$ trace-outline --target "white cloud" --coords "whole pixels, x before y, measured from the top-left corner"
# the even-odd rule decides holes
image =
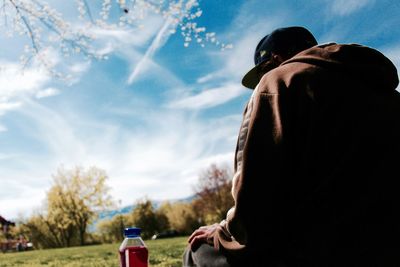
[[[236,35],[240,36],[233,45],[233,48],[222,52],[210,52],[209,56],[212,58],[218,58],[220,67],[217,71],[209,73],[197,79],[197,83],[205,87],[207,86],[212,89],[203,90],[201,93],[184,97],[181,95],[176,96],[175,100],[170,101],[168,107],[174,108],[191,109],[200,109],[214,107],[225,103],[237,97],[250,92],[241,85],[241,79],[246,72],[254,66],[253,60],[255,47],[261,38],[266,34],[276,28],[281,18],[269,17],[268,20],[261,18],[256,24],[253,19],[247,19],[252,12],[251,8],[257,3],[253,0],[249,6],[240,9],[240,13],[229,31],[231,35]],[[238,18],[246,18],[244,27]],[[224,84],[221,86],[215,87],[215,84]],[[248,28],[244,33],[243,27]]]
[[[385,56],[386,56],[395,64],[398,69],[400,69],[400,45],[396,45],[394,46],[385,48],[382,50]]]
[[[108,42],[104,44],[103,47],[100,48],[96,50],[96,53],[102,56],[104,56],[113,52],[114,52],[115,48],[115,45],[110,42]]]
[[[82,62],[76,63],[70,66],[69,69],[72,73],[79,74],[81,74],[87,71],[90,67],[91,63],[88,61],[86,62]]]
[[[0,153],[0,160],[4,160],[14,158],[12,157],[16,157],[16,155],[10,154]]]
[[[51,174],[47,172],[49,171],[44,169],[39,159],[35,158],[29,159],[29,162],[23,162],[22,157],[24,155],[16,154],[2,154],[0,157],[0,165],[2,172],[0,179],[1,184],[0,205],[1,206],[0,215],[1,215],[8,219],[15,219],[19,214],[23,214],[25,218],[30,215],[34,209],[39,208],[43,203],[46,190],[50,187],[50,180]],[[17,168],[10,167],[16,163],[16,162],[20,163]]]
[[[44,98],[52,96],[58,95],[62,92],[59,89],[50,87],[51,88],[48,88],[41,90],[36,93],[36,98],[41,99],[39,98]]]
[[[0,125],[0,133],[3,132],[4,132],[8,131],[8,128],[1,124]]]
[[[232,150],[234,152],[235,139],[226,137],[236,136],[240,121],[238,117],[228,117],[221,119],[202,123],[175,112],[163,112],[162,117],[158,114],[149,114],[148,122],[156,126],[153,130],[146,131],[147,134],[138,133],[131,136],[125,141],[119,152],[121,156],[114,160],[115,165],[110,169],[110,176],[117,178],[110,181],[114,188],[125,203],[132,201],[132,196],[143,196],[143,192],[154,199],[164,199],[188,196],[193,193],[191,188],[201,170],[214,162],[218,163],[227,161],[231,166],[233,162]]]
[[[151,44],[146,51],[146,52],[143,57],[135,66],[133,70],[128,79],[128,84],[132,84],[139,74],[146,69],[150,60],[158,49],[162,47],[167,41],[171,34],[171,30],[170,28],[173,22],[173,20],[171,19],[167,19],[164,24],[158,32]]]
[[[170,25],[175,25],[173,20],[164,18],[161,14],[147,14],[146,19],[140,22],[143,24],[131,29],[108,29],[91,27],[87,30],[96,36],[98,48],[97,53],[104,55],[112,53],[127,61],[131,66],[131,72],[127,79],[127,83],[131,84],[137,79],[139,74],[141,79],[147,77],[147,70],[156,68],[162,72],[161,76],[168,76],[169,79],[164,79],[169,83],[183,83],[173,75],[169,70],[162,67],[152,60],[153,55],[167,42],[172,33],[173,27]]]
[[[93,27],[95,28],[90,28],[90,32],[99,38],[109,39],[110,38],[114,39],[119,42],[128,43],[136,42],[135,41],[135,39],[131,37],[135,36],[130,30],[116,29],[108,29],[97,27]],[[143,43],[143,39],[141,38],[139,43]]]
[[[245,91],[241,85],[235,84],[227,84],[220,87],[205,90],[198,94],[174,101],[167,105],[171,108],[194,109],[201,109],[213,107],[227,102],[245,93]]]
[[[95,35],[97,39],[103,40],[107,40],[117,45],[120,44],[139,47],[147,44],[163,24],[163,17],[159,15],[148,15],[145,20],[141,21],[141,24],[134,28],[125,29],[119,28],[113,28],[105,29],[107,28],[94,27],[87,29],[90,33]]]
[[[393,62],[397,69],[398,76],[400,76],[400,45],[392,45],[394,46],[384,48],[381,50],[383,54],[387,57]],[[397,87],[397,90],[399,90],[400,88],[399,84]]]
[[[109,54],[116,51],[120,51],[124,52],[127,50],[138,49],[148,44],[151,40],[157,33],[162,26],[164,22],[162,16],[158,15],[148,15],[145,20],[142,21],[142,24],[134,28],[123,29],[121,28],[108,28],[92,27],[85,30],[97,37],[96,38],[96,46],[98,46],[96,52],[102,55]]]
[[[0,101],[0,115],[4,115],[4,113],[11,110],[15,110],[21,107],[22,105],[22,103],[20,102],[5,102],[1,103]]]
[[[215,73],[210,73],[206,75],[197,79],[197,83],[202,84],[200,83],[205,83],[211,81],[217,77]]]
[[[118,116],[118,120],[112,119],[108,120],[87,114],[85,110],[69,109],[57,110],[48,108],[31,99],[23,103],[29,110],[20,108],[16,111],[27,120],[28,125],[18,124],[22,132],[30,137],[34,147],[40,147],[46,154],[27,150],[17,154],[12,166],[4,164],[1,168],[2,176],[11,177],[16,182],[1,188],[1,192],[12,192],[18,184],[28,184],[32,191],[20,187],[23,194],[14,204],[15,195],[0,196],[0,206],[9,205],[13,207],[4,211],[10,214],[40,205],[45,196],[45,191],[50,185],[50,177],[61,163],[67,168],[71,168],[78,164],[86,167],[94,165],[106,170],[110,178],[108,183],[116,200],[121,199],[123,205],[131,204],[138,198],[146,195],[153,199],[168,199],[188,196],[193,193],[192,187],[201,171],[212,163],[226,163],[232,167],[237,134],[240,126],[241,115],[227,116],[205,120],[196,117],[196,109],[212,107],[228,102],[247,91],[237,81],[252,64],[254,47],[272,24],[261,20],[259,25],[248,27],[248,34],[243,37],[243,31],[237,33],[241,40],[234,44],[234,49],[226,50],[222,57],[219,52],[209,57],[219,57],[221,70],[199,79],[202,88],[210,88],[196,95],[178,98],[166,104],[170,109],[161,104],[161,109],[156,109],[153,103],[149,103],[135,96],[135,103],[129,102],[129,108],[121,108],[121,103],[109,104],[118,111],[106,115]],[[177,88],[195,87],[197,85],[186,85],[167,68],[159,65],[151,57],[163,46],[169,35],[161,17],[156,17],[153,25],[146,25],[143,30],[148,29],[147,33],[124,31],[109,31],[97,32],[103,52],[115,52],[131,63],[132,69],[131,81],[135,80],[134,71],[146,75],[145,70],[150,66],[157,74],[156,78],[162,80],[166,87]],[[34,97],[44,88],[49,89],[48,78],[44,77],[29,92]],[[132,119],[141,121],[133,127],[124,123]],[[72,68],[78,72],[85,71],[84,66],[77,65]],[[253,18],[249,16],[248,21],[253,24]],[[25,183],[28,173],[31,180]],[[146,50],[144,46],[150,43],[150,48]],[[187,112],[190,107],[195,112]],[[115,98],[106,100],[112,103]],[[237,113],[242,113],[241,106]],[[18,170],[19,174],[11,175]]]
[[[77,138],[72,125],[60,114],[46,107],[33,100],[27,99],[25,101],[26,109],[21,109],[20,112],[27,118],[35,124],[36,128],[31,129],[31,136],[35,138],[48,148],[53,157],[61,162],[75,162],[73,159],[84,158],[86,154],[85,145]]]
[[[338,15],[343,16],[349,15],[369,5],[373,4],[376,0],[335,0],[331,2],[331,11],[334,15]]]
[[[216,81],[224,81],[235,82],[239,85],[241,84],[241,80],[244,74],[254,66],[254,51],[256,46],[261,39],[261,38],[274,29],[279,23],[280,19],[270,18],[266,21],[264,17],[255,24],[253,18],[246,31],[238,31],[237,23],[232,25],[231,34],[238,35],[238,37],[235,42],[233,48],[220,53],[210,53],[210,57],[219,58],[219,65],[222,65],[218,71],[206,74],[206,75],[197,79],[197,83],[212,83]],[[250,10],[244,9],[238,17],[248,17],[251,12]],[[251,21],[245,20],[249,23]]]
[[[1,64],[2,68],[0,70],[0,98],[4,100],[19,96],[26,94],[31,94],[35,92],[39,89],[50,80],[50,76],[44,71],[38,68],[31,68],[23,70],[19,64],[7,62],[2,62]]]
[[[46,85],[53,81],[51,75],[44,69],[34,64],[30,67],[23,68],[20,64],[12,62],[1,62],[0,75],[0,115],[3,115],[8,112],[24,107],[25,103],[31,98],[36,98],[38,99],[52,96],[60,94],[61,90],[51,87],[46,88]],[[78,64],[71,66],[71,70],[84,71],[86,64]],[[3,130],[6,129],[3,125]]]
[[[93,165],[105,169],[110,178],[108,182],[112,189],[114,199],[121,199],[123,205],[131,204],[145,195],[153,199],[166,199],[186,197],[193,193],[192,187],[201,171],[212,163],[222,163],[233,164],[233,153],[237,134],[240,124],[241,116],[230,116],[202,121],[186,112],[175,110],[149,110],[148,105],[140,106],[143,121],[133,130],[117,122],[101,121],[87,116],[84,111],[75,109],[59,111],[49,109],[37,102],[31,100],[26,102],[27,109],[16,110],[30,122],[20,130],[31,136],[32,143],[49,152],[40,156],[34,151],[15,154],[12,159],[13,164],[1,164],[2,177],[12,177],[13,184],[2,184],[0,206],[12,203],[17,194],[4,195],[3,192],[24,192],[10,209],[2,211],[11,216],[21,211],[25,212],[33,206],[40,206],[45,197],[45,191],[50,185],[51,174],[62,164],[68,169],[78,165],[88,167]],[[122,112],[118,111],[119,116],[131,117],[128,109]],[[3,154],[3,160],[11,160],[10,155]],[[135,118],[139,110],[131,110]],[[24,208],[21,204],[24,199],[28,204]],[[32,195],[32,200],[28,201],[29,197],[25,194]],[[24,186],[30,187],[32,191],[28,191]]]
[[[232,51],[228,51],[231,55],[226,56],[227,60],[225,66],[223,70],[227,73],[228,77],[231,76],[236,77],[241,79],[246,72],[254,66],[254,60],[253,62],[254,55],[254,51],[256,46],[261,39],[266,34],[273,29],[273,23],[268,24],[266,23],[261,27],[255,27],[256,30],[248,31],[252,33],[250,34],[244,35],[235,45]]]
[[[51,81],[51,76],[44,70],[36,66],[29,68],[22,69],[19,64],[10,62],[1,62],[2,67],[0,70],[0,115],[4,115],[6,112],[18,109],[24,106],[25,101],[31,97],[41,98],[55,95],[61,92],[57,89],[53,88],[41,89],[44,87]]]
[[[0,197],[1,209],[1,215],[9,220],[13,220],[17,219],[20,215],[26,218],[32,215],[33,211],[39,209],[44,199],[42,190],[38,190],[37,188],[33,189],[26,186],[21,186],[21,182],[20,184],[12,188],[8,186],[6,188],[15,190],[18,192],[18,196],[14,195],[7,197]],[[2,183],[5,181],[1,181]]]

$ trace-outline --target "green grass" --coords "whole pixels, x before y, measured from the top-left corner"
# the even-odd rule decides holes
[[[41,266],[56,267],[119,267],[118,248],[120,244],[106,244],[102,245],[69,248],[40,250],[25,252],[0,254],[0,267],[16,266],[21,267]],[[149,261],[151,267],[178,267],[182,266],[182,255],[187,243],[186,244],[187,237],[172,238],[156,240],[146,240],[145,242],[149,250]]]

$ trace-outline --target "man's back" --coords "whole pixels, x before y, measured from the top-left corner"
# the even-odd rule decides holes
[[[261,253],[269,250],[275,259],[294,266],[394,266],[400,266],[400,247],[397,243],[400,238],[400,185],[397,156],[400,152],[400,95],[395,89],[398,83],[397,72],[393,65],[377,51],[360,46],[331,44],[306,50],[265,75],[258,85],[245,153],[243,180],[247,178],[245,193],[248,207],[257,203],[265,203],[265,209],[252,216],[250,212],[244,212],[242,216],[248,230],[250,245]]]
[[[328,44],[318,46],[315,38],[306,28],[296,26],[277,29],[262,38],[256,47],[254,55],[255,66],[243,76],[242,85],[255,90],[245,110],[236,150],[232,192],[235,204],[221,223],[199,228],[189,237],[190,249],[185,252],[187,265],[209,266],[219,260],[225,262],[214,266],[247,266],[252,267],[275,266],[319,266],[400,266],[400,186],[397,156],[400,152],[400,94],[395,90],[399,83],[397,71],[393,63],[378,51],[364,46]]]

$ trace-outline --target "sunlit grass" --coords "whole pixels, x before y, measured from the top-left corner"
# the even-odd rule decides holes
[[[102,245],[69,248],[40,250],[34,251],[15,253],[10,253],[0,254],[0,267],[16,266],[23,267],[40,266],[57,267],[61,266],[66,267],[119,267],[118,250],[119,244],[106,244]],[[149,250],[150,266],[155,267],[178,267],[182,266],[182,255],[187,243],[186,244],[187,237],[172,238],[156,240],[146,240],[145,242]]]

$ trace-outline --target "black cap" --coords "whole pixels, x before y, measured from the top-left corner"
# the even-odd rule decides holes
[[[260,78],[258,74],[258,66],[271,58],[272,53],[283,54],[291,53],[294,55],[317,44],[315,37],[305,28],[296,26],[296,27],[279,28],[275,30],[261,39],[256,48],[254,56],[255,67],[253,67],[250,71],[246,73],[242,80],[242,84],[246,87],[253,89],[256,87],[259,82]]]

